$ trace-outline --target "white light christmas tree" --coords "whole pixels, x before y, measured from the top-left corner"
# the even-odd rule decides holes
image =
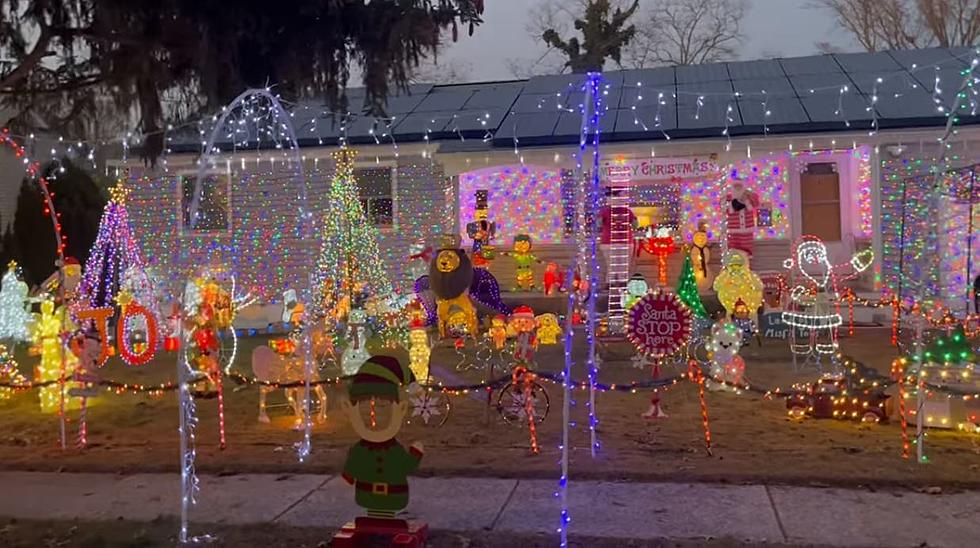
[[[18,265],[12,260],[0,283],[0,340],[27,341],[30,336],[29,327],[33,318],[24,305],[28,299],[28,286],[17,277],[16,269]]]

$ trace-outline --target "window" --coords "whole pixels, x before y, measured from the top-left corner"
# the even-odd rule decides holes
[[[373,167],[355,168],[354,175],[358,188],[358,195],[367,220],[375,226],[383,228],[389,228],[394,226],[394,168],[389,166]]]
[[[182,233],[200,233],[229,232],[231,227],[230,208],[230,192],[231,176],[229,171],[217,171],[205,172],[200,178],[200,192],[197,198],[195,219],[191,217],[194,204],[196,182],[199,175],[196,171],[179,174],[180,209],[180,225]]]

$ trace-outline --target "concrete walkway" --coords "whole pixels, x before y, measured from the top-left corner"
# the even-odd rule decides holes
[[[976,546],[980,535],[980,492],[932,495],[907,491],[879,491],[779,486],[659,483],[617,483],[573,480],[569,490],[572,534],[593,537],[648,539],[691,539],[724,538],[755,544],[763,542],[841,546]],[[147,521],[177,515],[179,487],[177,474],[140,474],[134,475],[0,472],[0,516],[24,519],[113,520]],[[206,523],[240,524],[273,522],[286,525],[336,527],[359,513],[350,488],[337,476],[307,475],[243,475],[239,476],[202,476],[199,502],[192,513],[193,531],[206,532]],[[496,533],[548,533],[554,531],[559,517],[554,481],[475,478],[412,478],[410,514],[427,520],[432,528],[447,531],[492,531]]]

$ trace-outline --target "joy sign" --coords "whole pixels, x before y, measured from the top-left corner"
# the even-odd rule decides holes
[[[627,336],[640,353],[656,358],[660,358],[674,354],[688,342],[692,329],[692,317],[689,309],[671,292],[664,290],[658,290],[645,296],[630,307],[628,314]]]

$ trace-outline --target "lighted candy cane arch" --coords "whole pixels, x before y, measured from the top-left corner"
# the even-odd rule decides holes
[[[297,141],[290,115],[268,89],[250,89],[235,98],[215,120],[199,160],[189,207],[188,224],[192,232],[201,222],[200,210],[203,192],[203,181],[218,164],[221,151],[216,144],[231,142],[239,152],[254,147],[257,155],[263,141],[273,146],[272,161],[277,157],[282,158],[281,168],[285,168],[285,184],[290,188],[276,190],[293,199],[289,211],[296,225],[288,225],[303,243],[313,239],[313,214],[307,210],[307,184]],[[181,463],[181,519],[179,542],[188,542],[188,525],[189,506],[195,503],[195,495],[199,488],[195,470],[195,448],[196,408],[190,384],[198,380],[188,361],[188,349],[192,332],[180,321],[182,343],[177,364],[179,388]],[[302,440],[297,444],[299,460],[303,463],[310,453],[312,424],[310,409],[310,390],[313,373],[310,330],[308,322],[303,322],[300,343],[304,360],[304,428]],[[311,250],[308,254],[303,278],[296,287],[302,302],[313,303],[313,254]],[[189,273],[187,257],[193,249],[180,236],[176,245],[178,272]],[[228,247],[204,246],[208,259],[225,252],[233,257],[239,245],[234,239]],[[182,290],[179,297],[182,311],[187,297],[186,290]],[[226,159],[230,178],[231,161]],[[279,218],[284,225],[290,220]],[[252,259],[257,265],[262,259]],[[269,178],[278,181],[275,174]],[[194,242],[195,238],[185,238]]]
[[[0,141],[14,152],[16,158],[22,159],[26,166],[25,170],[28,176],[36,180],[43,197],[45,205],[45,213],[51,218],[55,241],[56,255],[60,265],[64,264],[64,250],[66,246],[65,238],[62,232],[58,214],[54,206],[47,179],[42,174],[40,163],[29,159],[24,148],[12,138],[7,128],[3,128],[0,132]],[[65,384],[66,364],[65,347],[60,345],[61,365],[59,380],[60,393],[59,398],[59,414],[60,442],[62,449],[66,449],[65,392]],[[59,277],[58,290],[60,300],[64,301],[64,288],[63,271],[59,269]],[[62,305],[61,316],[62,333],[66,330],[68,318],[67,313],[67,306]]]

